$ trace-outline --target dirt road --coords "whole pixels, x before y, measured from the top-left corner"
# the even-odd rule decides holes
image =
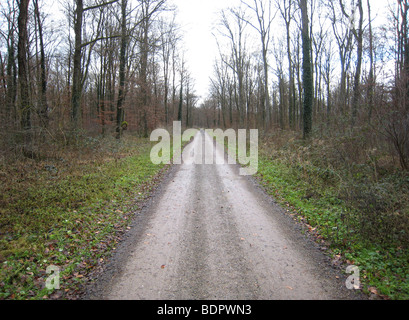
[[[87,295],[87,299],[115,299],[184,300],[188,299],[213,300],[223,299],[240,300],[319,299],[352,299],[358,296],[345,288],[345,281],[329,267],[327,258],[303,235],[295,224],[272,199],[259,188],[252,178],[239,175],[237,165],[198,165],[193,163],[195,146],[213,145],[210,136],[200,132],[193,142],[184,149],[187,159],[182,165],[174,166],[171,173],[147,208],[140,213],[127,239],[117,251],[101,278]],[[223,157],[223,152],[217,147],[216,157]]]

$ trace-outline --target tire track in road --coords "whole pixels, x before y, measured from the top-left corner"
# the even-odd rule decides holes
[[[197,173],[195,195],[192,208],[184,229],[188,231],[187,236],[181,248],[184,253],[179,264],[179,274],[183,280],[178,288],[182,299],[187,299],[194,297],[201,299],[217,299],[221,297],[228,299],[256,299],[257,284],[252,279],[251,271],[245,261],[245,252],[243,252],[239,242],[239,234],[232,222],[231,211],[231,206],[227,203],[221,187],[221,182],[215,168],[210,165],[197,165],[195,169]]]

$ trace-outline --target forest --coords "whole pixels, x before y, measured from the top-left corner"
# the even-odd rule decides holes
[[[403,170],[408,170],[407,113],[408,109],[406,72],[408,68],[407,37],[407,5],[405,1],[392,2],[385,6],[388,21],[377,23],[380,18],[371,15],[371,1],[346,1],[324,2],[316,0],[305,3],[305,18],[297,1],[239,1],[237,7],[222,11],[213,31],[221,53],[215,59],[209,94],[199,105],[194,86],[194,80],[185,63],[182,35],[176,21],[176,8],[165,1],[137,1],[81,2],[65,3],[58,18],[45,9],[46,1],[7,1],[2,4],[1,55],[1,87],[2,149],[8,153],[39,156],[43,142],[69,140],[79,132],[94,135],[116,132],[119,137],[125,129],[145,137],[158,126],[169,126],[174,121],[182,121],[185,126],[229,127],[258,128],[266,132],[280,130],[301,131],[308,136],[312,131],[322,136],[340,135],[352,137],[361,134],[367,150],[386,151]],[[274,35],[274,27],[284,33]]]
[[[0,298],[20,298],[52,296],[44,291],[38,296],[35,275],[19,276],[19,266],[33,263],[29,252],[42,248],[39,257],[50,256],[60,238],[41,237],[69,220],[80,220],[79,207],[89,207],[96,200],[129,197],[136,184],[121,177],[128,170],[123,162],[129,161],[140,169],[138,189],[149,190],[163,168],[154,168],[146,159],[150,133],[157,128],[171,128],[174,121],[181,121],[184,128],[260,129],[260,168],[257,178],[296,218],[307,225],[312,236],[331,250],[334,261],[347,261],[362,265],[367,292],[386,298],[409,298],[408,246],[409,235],[409,0],[382,1],[382,17],[374,13],[380,2],[375,0],[237,0],[235,6],[221,11],[212,31],[219,50],[215,58],[207,97],[198,97],[193,76],[185,57],[183,33],[178,22],[177,0],[77,0],[54,2],[52,9],[48,0],[1,0],[0,8],[0,261],[15,261],[2,267]],[[77,266],[84,262],[66,255],[61,261],[73,260]],[[77,245],[94,247],[89,239]],[[134,160],[139,154],[144,160]]]
[[[92,135],[116,132],[121,136],[124,128],[145,137],[158,126],[169,126],[174,120],[183,121],[185,126],[229,127],[258,128],[266,132],[278,130],[302,131],[308,135],[311,130],[325,136],[332,134],[349,135],[366,132],[382,146],[368,141],[368,147],[386,149],[404,171],[408,169],[407,122],[407,39],[407,4],[402,0],[385,5],[388,21],[377,23],[377,17],[371,16],[371,1],[298,2],[297,1],[238,1],[237,7],[222,11],[213,31],[221,53],[215,59],[209,94],[199,106],[192,77],[185,63],[182,35],[176,21],[176,7],[164,1],[141,1],[75,2],[62,4],[62,17],[54,18],[41,1],[25,2],[7,1],[2,4],[1,57],[1,92],[2,142],[11,147],[11,152],[35,155],[41,152],[41,141],[58,141],[69,138],[77,131]],[[300,9],[302,3],[305,7],[305,18]],[[275,28],[284,33],[273,34]]]

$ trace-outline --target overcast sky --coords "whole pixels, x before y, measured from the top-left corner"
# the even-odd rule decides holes
[[[203,98],[207,97],[208,90],[209,78],[212,74],[214,58],[216,58],[218,51],[215,40],[212,34],[212,30],[219,17],[219,13],[222,9],[239,3],[241,0],[171,0],[177,7],[177,22],[182,27],[186,52],[185,56],[193,79],[195,80],[195,85],[196,93]]]

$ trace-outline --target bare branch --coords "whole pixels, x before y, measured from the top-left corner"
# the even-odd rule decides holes
[[[114,35],[110,36],[106,36],[100,37],[97,38],[81,44],[81,48],[82,48],[99,41],[104,40],[119,38],[122,36],[120,35]]]
[[[118,2],[118,0],[111,0],[113,1],[106,2],[92,6],[84,8],[83,11],[84,12],[90,10],[96,9],[102,7]]]

